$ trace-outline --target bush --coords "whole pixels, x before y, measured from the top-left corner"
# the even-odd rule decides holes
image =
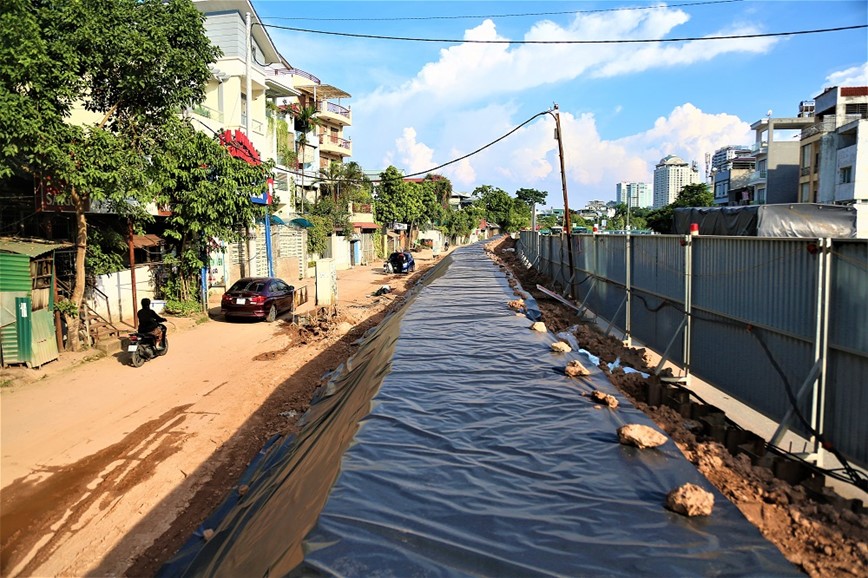
[[[198,301],[188,300],[183,301],[175,299],[168,299],[166,303],[164,311],[169,314],[182,317],[192,317],[201,313],[201,305]]]

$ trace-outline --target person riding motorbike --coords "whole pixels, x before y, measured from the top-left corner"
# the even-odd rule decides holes
[[[160,349],[164,348],[164,338],[165,334],[163,326],[160,324],[167,321],[151,309],[151,300],[144,297],[141,301],[142,309],[138,311],[137,315],[138,321],[138,329],[139,333],[151,335],[155,338],[156,347]]]

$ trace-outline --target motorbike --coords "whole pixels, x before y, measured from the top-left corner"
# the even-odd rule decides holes
[[[162,332],[162,337],[163,347],[157,347],[155,335],[136,332],[128,335],[129,343],[126,350],[130,353],[130,362],[132,366],[137,368],[142,366],[145,361],[164,355],[168,352],[168,341],[166,335],[166,325],[160,324],[159,326]]]

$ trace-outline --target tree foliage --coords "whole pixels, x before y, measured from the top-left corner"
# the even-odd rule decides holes
[[[713,193],[705,183],[684,185],[673,203],[651,211],[646,217],[647,225],[656,232],[664,234],[674,233],[674,209],[681,207],[704,207],[713,205]]]
[[[4,36],[0,51],[0,178],[16,173],[30,173],[35,179],[50,178],[59,203],[74,206],[76,214],[76,277],[72,300],[77,309],[84,295],[88,207],[98,204],[129,218],[145,218],[144,204],[154,199],[155,188],[164,180],[150,160],[161,152],[153,146],[165,124],[179,115],[183,108],[203,100],[205,84],[211,75],[208,66],[221,54],[204,33],[204,16],[188,0],[81,0],[74,2],[31,2],[24,0],[7,0],[0,15]],[[84,127],[67,124],[71,109],[78,102],[100,120]],[[77,319],[73,319],[69,333],[77,335]]]
[[[272,167],[271,162],[253,165],[232,156],[213,137],[194,130],[187,120],[174,119],[163,126],[160,153],[151,158],[162,177],[162,192],[157,198],[160,205],[169,207],[171,212],[165,221],[165,237],[177,240],[180,271],[185,280],[191,280],[205,264],[208,243],[214,238],[229,242],[241,240],[243,227],[265,213],[264,206],[251,203],[250,197],[261,194]],[[189,284],[185,281],[177,286],[181,294],[172,296],[183,300],[189,297],[186,290]]]
[[[540,191],[535,189],[521,188],[516,191],[516,198],[529,205],[543,205],[547,197],[548,193],[547,191]]]

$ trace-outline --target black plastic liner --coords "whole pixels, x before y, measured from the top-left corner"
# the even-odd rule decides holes
[[[589,378],[574,380],[563,375],[563,367],[579,353],[557,354],[549,350],[556,337],[531,331],[529,318],[516,315],[505,303],[515,298],[506,276],[477,245],[453,252],[404,311],[382,323],[329,388],[331,394],[312,407],[300,439],[275,445],[250,478],[251,491],[203,525],[218,531],[208,543],[195,537],[163,572],[167,575],[276,576],[280,575],[407,576],[802,576],[668,441],[658,449],[642,450],[619,445],[615,429],[626,423],[654,424],[620,395],[596,367]],[[709,518],[686,518],[664,509],[665,494],[688,481],[715,493],[715,511]],[[619,397],[619,409],[599,408],[581,393],[599,389]],[[323,509],[325,493],[336,479]],[[299,535],[304,536],[302,561]]]

